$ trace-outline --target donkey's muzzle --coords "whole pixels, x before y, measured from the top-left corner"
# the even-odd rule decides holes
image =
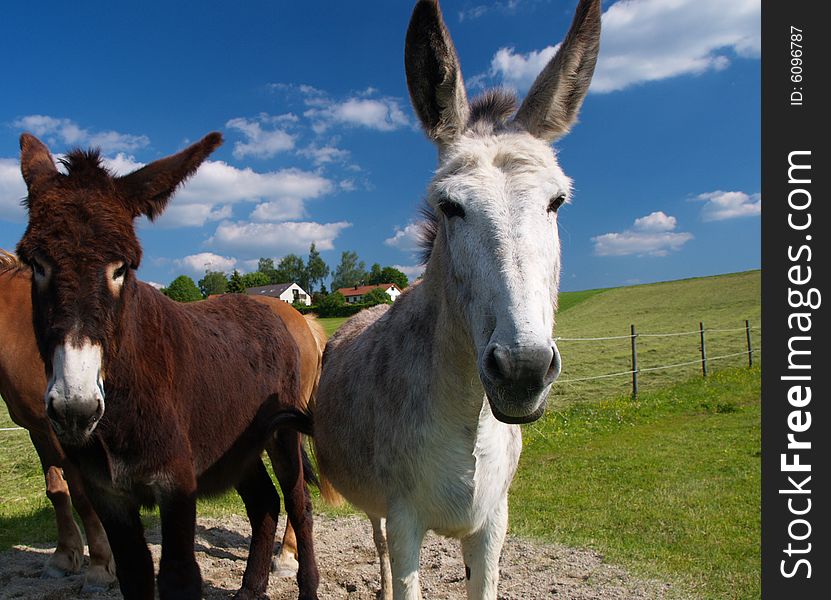
[[[541,416],[544,410],[546,397],[551,385],[558,376],[561,369],[561,359],[555,344],[504,346],[494,342],[486,348],[481,367],[481,378],[494,415],[500,420],[511,423],[523,423],[535,420]]]
[[[47,394],[46,403],[47,415],[59,440],[63,443],[69,445],[80,445],[85,443],[97,425],[104,413],[104,398],[97,394],[87,397],[66,397],[53,389]]]

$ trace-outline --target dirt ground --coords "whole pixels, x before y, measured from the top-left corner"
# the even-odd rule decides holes
[[[606,564],[597,553],[554,545],[540,544],[509,536],[502,553],[499,599],[520,600],[542,598],[614,600],[659,599],[678,596],[667,583],[637,579],[618,567]],[[379,570],[368,519],[358,517],[332,518],[318,516],[315,525],[316,550],[321,576],[320,599],[375,600],[380,587]],[[207,599],[231,598],[241,581],[247,555],[249,524],[243,516],[219,519],[199,518],[197,528],[197,557],[204,580],[203,593]],[[83,575],[76,575],[57,580],[40,578],[44,562],[54,547],[17,546],[0,554],[0,598],[59,600],[79,597]],[[421,576],[424,599],[464,599],[464,570],[458,542],[430,534],[424,544],[421,557]],[[277,600],[298,598],[295,580],[272,577],[268,591],[270,598]],[[160,552],[160,530],[156,528],[146,534],[157,565]],[[114,588],[110,592],[88,597],[94,600],[119,599],[122,595]]]

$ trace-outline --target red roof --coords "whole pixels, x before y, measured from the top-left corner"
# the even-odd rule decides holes
[[[337,289],[337,292],[341,293],[345,297],[364,295],[374,289],[379,288],[383,289],[385,291],[392,287],[398,289],[394,283],[388,283],[384,284],[357,286]]]

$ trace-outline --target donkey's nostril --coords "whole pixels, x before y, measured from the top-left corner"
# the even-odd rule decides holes
[[[547,385],[554,382],[560,374],[562,366],[560,354],[556,346],[557,345],[552,345],[552,357],[544,380],[544,384]]]
[[[484,372],[494,384],[516,384],[536,386],[547,385],[553,381],[559,374],[560,366],[560,359],[556,347],[547,345],[506,347],[493,342],[488,348],[483,362]]]
[[[488,376],[496,382],[500,382],[510,377],[512,370],[510,352],[505,348],[499,344],[493,343],[487,348],[484,364],[485,370]]]
[[[50,420],[59,422],[63,419],[56,408],[58,397],[55,392],[50,392],[47,397],[46,405],[46,409],[47,415]]]

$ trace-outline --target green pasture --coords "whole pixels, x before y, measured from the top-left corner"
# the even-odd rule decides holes
[[[655,390],[701,374],[699,322],[703,322],[706,330],[735,330],[731,331],[705,331],[705,343],[711,371],[733,366],[747,366],[747,355],[742,355],[721,359],[712,358],[746,351],[745,319],[750,321],[753,350],[761,349],[761,271],[749,272],[587,292],[577,292],[580,301],[576,303],[565,293],[556,320],[555,336],[565,338],[586,338],[630,336],[630,324],[634,324],[639,335],[636,341],[639,370],[688,362],[693,364],[664,370],[646,371],[639,374],[639,387],[641,391]],[[559,408],[576,403],[598,401],[608,397],[631,393],[631,374],[579,382],[572,380],[631,371],[631,339],[625,338],[597,341],[558,341],[564,370],[552,390],[551,406]],[[643,334],[665,334],[684,333],[689,335],[650,337]]]
[[[639,399],[630,398],[631,375],[568,384],[568,380],[630,370],[630,339],[597,342],[558,342],[565,363],[561,381],[555,385],[547,413],[540,421],[524,427],[524,451],[511,494],[511,529],[515,534],[598,550],[609,560],[639,574],[673,583],[680,596],[710,599],[751,599],[759,597],[759,470],[760,424],[758,353],[754,369],[746,369],[746,356],[710,362],[711,376],[702,379],[699,365],[641,373]],[[760,271],[622,288],[562,293],[555,334],[563,338],[628,335],[630,322],[642,333],[696,332],[701,319],[708,329],[740,329],[748,318],[753,326],[753,346],[760,349]],[[14,544],[55,541],[56,532],[37,457],[25,432],[0,432],[0,551]],[[640,367],[667,365],[700,358],[698,335],[638,339]],[[708,355],[715,356],[745,350],[744,331],[707,333]],[[233,493],[200,501],[200,515],[246,514],[237,496]],[[334,332],[346,318],[320,319],[328,334]],[[13,426],[4,405],[0,402],[0,428]],[[324,507],[315,493],[317,510],[338,514],[351,510]],[[149,511],[144,519],[154,521],[155,513]]]

